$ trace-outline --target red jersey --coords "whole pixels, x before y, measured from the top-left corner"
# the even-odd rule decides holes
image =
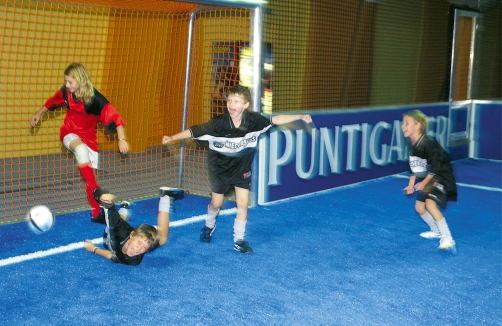
[[[78,135],[85,144],[92,150],[97,152],[98,148],[96,132],[96,125],[100,121],[108,130],[115,131],[117,126],[124,126],[125,123],[116,110],[101,93],[94,89],[95,94],[92,98],[90,103],[85,103],[81,101],[76,102],[72,95],[68,91],[64,85],[57,93],[46,101],[45,106],[48,110],[55,110],[56,108],[65,106],[67,109],[63,125],[60,130],[60,140],[62,141],[67,134],[72,133]]]

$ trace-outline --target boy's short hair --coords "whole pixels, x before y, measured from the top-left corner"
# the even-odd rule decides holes
[[[243,96],[246,102],[244,103],[251,102],[251,95],[250,91],[248,87],[238,84],[231,87],[227,90],[227,95],[236,94]]]
[[[408,116],[412,118],[416,122],[421,124],[421,132],[424,133],[426,129],[427,125],[427,117],[424,113],[419,110],[412,110],[407,112],[406,112],[402,115],[404,116]]]
[[[150,248],[146,251],[149,252],[154,251],[159,245],[160,237],[156,228],[153,226],[146,224],[142,224],[140,225],[134,229],[134,235],[139,236],[145,238],[150,244]]]

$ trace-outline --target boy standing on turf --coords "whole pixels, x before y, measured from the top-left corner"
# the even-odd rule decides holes
[[[205,225],[201,230],[200,237],[200,242],[210,242],[215,228],[216,218],[223,204],[225,194],[231,187],[235,188],[237,212],[234,222],[233,233],[234,249],[245,254],[251,253],[252,249],[244,239],[247,220],[248,205],[251,176],[251,169],[254,151],[260,135],[268,131],[272,126],[284,124],[298,120],[302,120],[307,123],[313,122],[311,116],[306,114],[286,115],[273,116],[269,119],[258,113],[249,111],[251,96],[249,88],[237,84],[227,91],[227,113],[217,116],[205,123],[193,126],[173,136],[163,136],[163,144],[167,144],[173,141],[190,138],[209,142],[208,160],[212,197],[208,207]]]
[[[114,204],[115,196],[105,191],[98,187],[93,190],[94,199],[104,207],[104,215],[106,222],[106,227],[103,236],[105,250],[96,246],[89,240],[85,240],[84,246],[86,250],[100,256],[111,260],[116,263],[120,263],[128,265],[139,265],[141,262],[145,253],[150,252],[163,245],[167,242],[169,227],[169,213],[171,205],[171,200],[183,195],[184,191],[177,189],[164,187],[160,188],[160,197],[157,221],[157,227],[146,224],[142,224],[135,228],[127,223],[128,217],[129,203],[123,201],[118,212]]]
[[[417,190],[415,209],[420,216],[430,227],[429,231],[421,233],[420,236],[430,239],[439,238],[440,242],[439,249],[446,249],[456,246],[445,219],[437,205],[446,208],[446,203],[447,199],[456,200],[457,195],[456,182],[452,170],[449,157],[446,151],[434,140],[429,138],[424,134],[427,124],[427,118],[420,110],[412,110],[403,115],[402,129],[404,136],[410,140],[411,144],[409,155],[409,169],[410,175],[408,187],[404,188],[406,194],[411,194]]]

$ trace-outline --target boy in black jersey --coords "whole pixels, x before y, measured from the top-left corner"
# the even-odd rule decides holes
[[[120,263],[128,265],[139,265],[141,262],[145,253],[150,252],[163,245],[167,242],[169,227],[169,215],[171,200],[183,195],[183,191],[175,188],[160,188],[160,195],[159,208],[157,220],[157,227],[146,224],[142,224],[134,228],[125,221],[128,215],[128,208],[121,206],[118,212],[114,204],[115,196],[105,191],[98,187],[93,190],[94,199],[104,207],[104,214],[106,222],[106,228],[103,236],[105,249],[98,248],[89,240],[85,240],[84,247],[88,251],[111,260],[116,263]]]
[[[258,113],[249,111],[251,96],[249,88],[237,84],[227,91],[227,108],[228,112],[215,117],[208,122],[193,126],[173,136],[163,136],[163,144],[167,144],[173,141],[190,138],[209,142],[208,160],[212,197],[208,207],[205,225],[201,231],[200,238],[201,242],[210,242],[215,228],[215,221],[224,200],[224,194],[233,186],[235,190],[237,210],[233,231],[234,249],[246,254],[252,253],[252,249],[244,239],[247,218],[249,193],[251,177],[251,169],[255,147],[261,134],[266,132],[274,125],[286,124],[298,120],[302,120],[307,123],[313,122],[311,116],[306,114],[286,115],[273,116],[269,119]]]
[[[404,188],[406,194],[411,194],[417,190],[415,209],[421,217],[430,227],[429,231],[421,233],[420,236],[430,239],[439,238],[440,242],[439,249],[447,249],[455,246],[455,242],[452,237],[446,221],[437,205],[446,208],[446,203],[447,199],[456,200],[457,195],[456,182],[452,170],[448,154],[435,140],[429,138],[424,134],[427,124],[427,118],[420,110],[413,110],[403,114],[402,130],[405,137],[409,138],[411,145],[409,156],[409,169],[410,175],[408,187]]]

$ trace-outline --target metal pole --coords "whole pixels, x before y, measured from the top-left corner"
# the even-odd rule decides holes
[[[184,100],[183,109],[182,124],[181,129],[182,131],[186,129],[187,120],[188,104],[189,83],[190,79],[191,55],[193,37],[193,33],[194,23],[197,15],[200,11],[204,10],[217,9],[221,7],[204,6],[203,7],[199,7],[193,10],[190,14],[189,24],[187,45],[186,64],[186,69],[184,89]],[[185,146],[185,139],[181,140],[179,165],[178,176],[178,188],[181,188],[182,184],[183,174],[183,169]]]
[[[263,51],[262,45],[263,43],[263,37],[262,35],[263,31],[262,8],[258,6],[251,11],[251,46],[253,57],[253,70],[254,72],[253,77],[252,100],[252,111],[260,113],[262,106],[261,100],[262,94],[262,83]],[[257,152],[254,158],[252,166],[251,187],[249,206],[256,206],[257,202],[258,181],[259,169],[259,162],[258,157],[261,153]]]
[[[186,60],[186,70],[184,90],[184,100],[183,109],[182,124],[181,129],[182,131],[186,129],[187,118],[188,102],[188,96],[190,72],[191,47],[192,43],[194,18],[198,11],[196,8],[190,15],[188,31],[187,49]],[[185,141],[183,138],[181,141],[180,154],[178,176],[178,182],[177,187],[181,188],[182,183],[183,171],[184,156],[185,146]]]

